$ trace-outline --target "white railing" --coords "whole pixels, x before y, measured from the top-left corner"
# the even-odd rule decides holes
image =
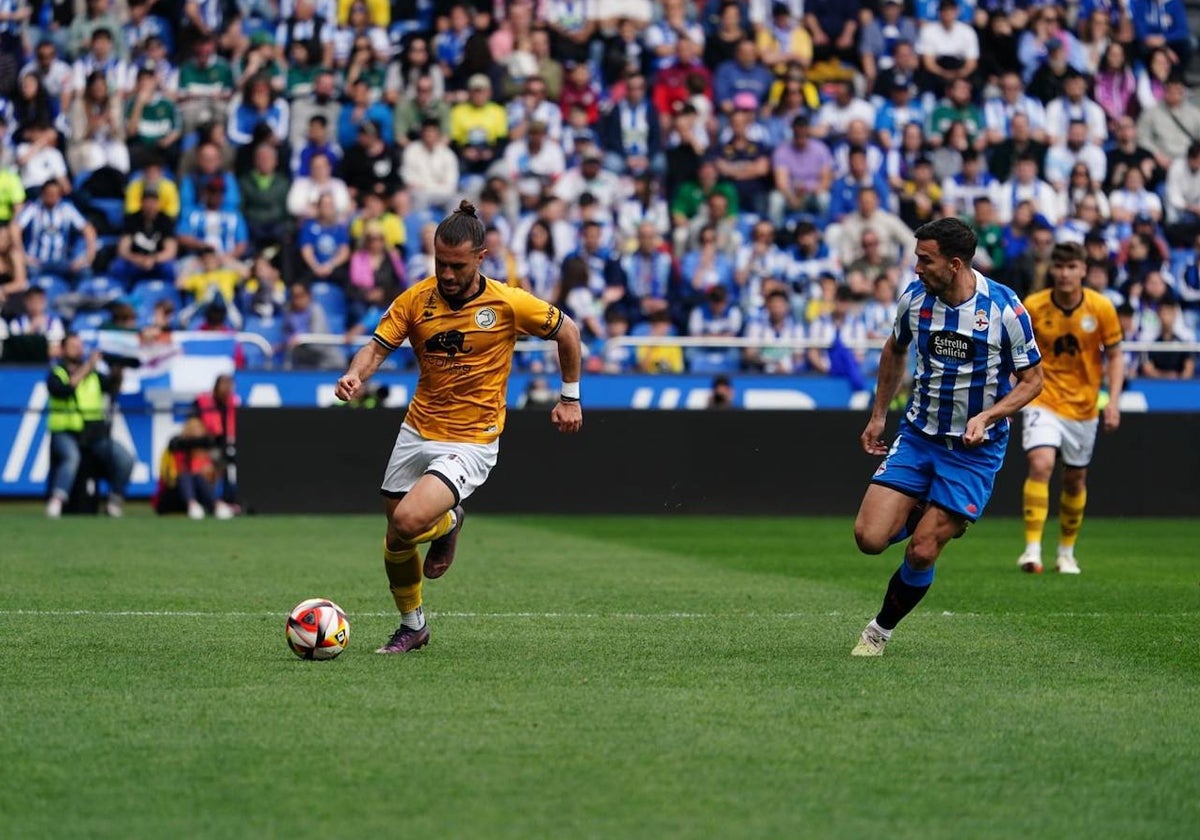
[[[624,336],[608,339],[607,345],[613,347],[627,346],[636,347],[670,347],[716,349],[732,349],[783,348],[801,350],[814,349],[828,349],[830,344],[824,341],[806,338],[794,339],[757,339],[745,337],[652,336]],[[1122,350],[1131,352],[1200,353],[1200,341],[1178,341],[1166,342],[1144,341],[1128,341],[1122,343]],[[847,341],[842,344],[850,350],[880,350],[884,345],[885,339],[867,339],[859,341]]]

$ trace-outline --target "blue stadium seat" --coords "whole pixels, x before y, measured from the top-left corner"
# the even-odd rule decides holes
[[[76,291],[83,295],[102,297],[110,296],[114,294],[121,295],[125,293],[125,286],[118,280],[105,276],[94,276],[80,281]]]
[[[129,293],[137,301],[139,306],[147,306],[149,310],[153,309],[154,304],[163,299],[169,299],[178,311],[182,306],[182,297],[179,291],[170,282],[162,280],[144,280],[135,284]]]
[[[55,275],[46,274],[37,276],[32,279],[31,284],[42,288],[46,293],[48,303],[52,306],[57,298],[63,294],[70,292],[71,288],[69,283],[62,277]]]
[[[111,319],[108,311],[88,311],[80,312],[71,320],[70,329],[75,332],[97,329]]]
[[[122,231],[124,223],[124,200],[120,198],[105,198],[93,197],[88,199],[89,206],[103,214],[111,230],[116,231]]]
[[[319,303],[332,322],[335,316],[341,316],[344,324],[346,309],[346,300],[344,291],[341,287],[331,283],[322,281],[313,282],[310,290],[314,301]]]

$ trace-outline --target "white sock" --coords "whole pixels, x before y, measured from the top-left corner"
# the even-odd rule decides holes
[[[417,607],[415,611],[401,613],[401,624],[406,627],[418,631],[424,628],[426,623],[422,607]]]
[[[1073,559],[1074,555],[1074,546],[1058,546],[1056,556],[1058,557],[1069,558]]]
[[[893,631],[883,628],[877,623],[875,619],[872,619],[869,624],[868,627],[878,633],[886,640],[890,640]]]
[[[1041,554],[1041,544],[1036,542],[1032,543],[1027,543],[1026,548],[1026,553],[1035,553],[1039,555]]]

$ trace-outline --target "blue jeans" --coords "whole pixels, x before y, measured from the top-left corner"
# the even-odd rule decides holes
[[[133,455],[122,445],[105,436],[82,447],[77,434],[60,432],[51,434],[51,460],[53,467],[51,478],[51,493],[65,499],[70,496],[85,449],[100,463],[104,471],[103,477],[107,480],[114,495],[124,496],[134,465]]]

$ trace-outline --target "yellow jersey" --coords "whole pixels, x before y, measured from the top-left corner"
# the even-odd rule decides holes
[[[1024,304],[1032,323],[1038,347],[1042,349],[1043,390],[1033,403],[1048,408],[1066,419],[1089,420],[1098,415],[1097,400],[1103,377],[1103,359],[1105,350],[1120,343],[1124,337],[1114,305],[1101,293],[1085,288],[1081,304],[1070,310],[1061,309],[1052,299],[1052,289],[1047,288],[1025,297]]]
[[[439,294],[436,277],[430,276],[403,292],[392,303],[377,327],[373,339],[388,350],[396,350],[407,337],[419,363],[418,384],[404,421],[424,438],[439,441],[489,443],[502,433],[506,415],[507,382],[511,370],[514,344],[519,336],[555,337],[565,317],[558,308],[522,290],[481,276],[479,293],[454,307]]]

